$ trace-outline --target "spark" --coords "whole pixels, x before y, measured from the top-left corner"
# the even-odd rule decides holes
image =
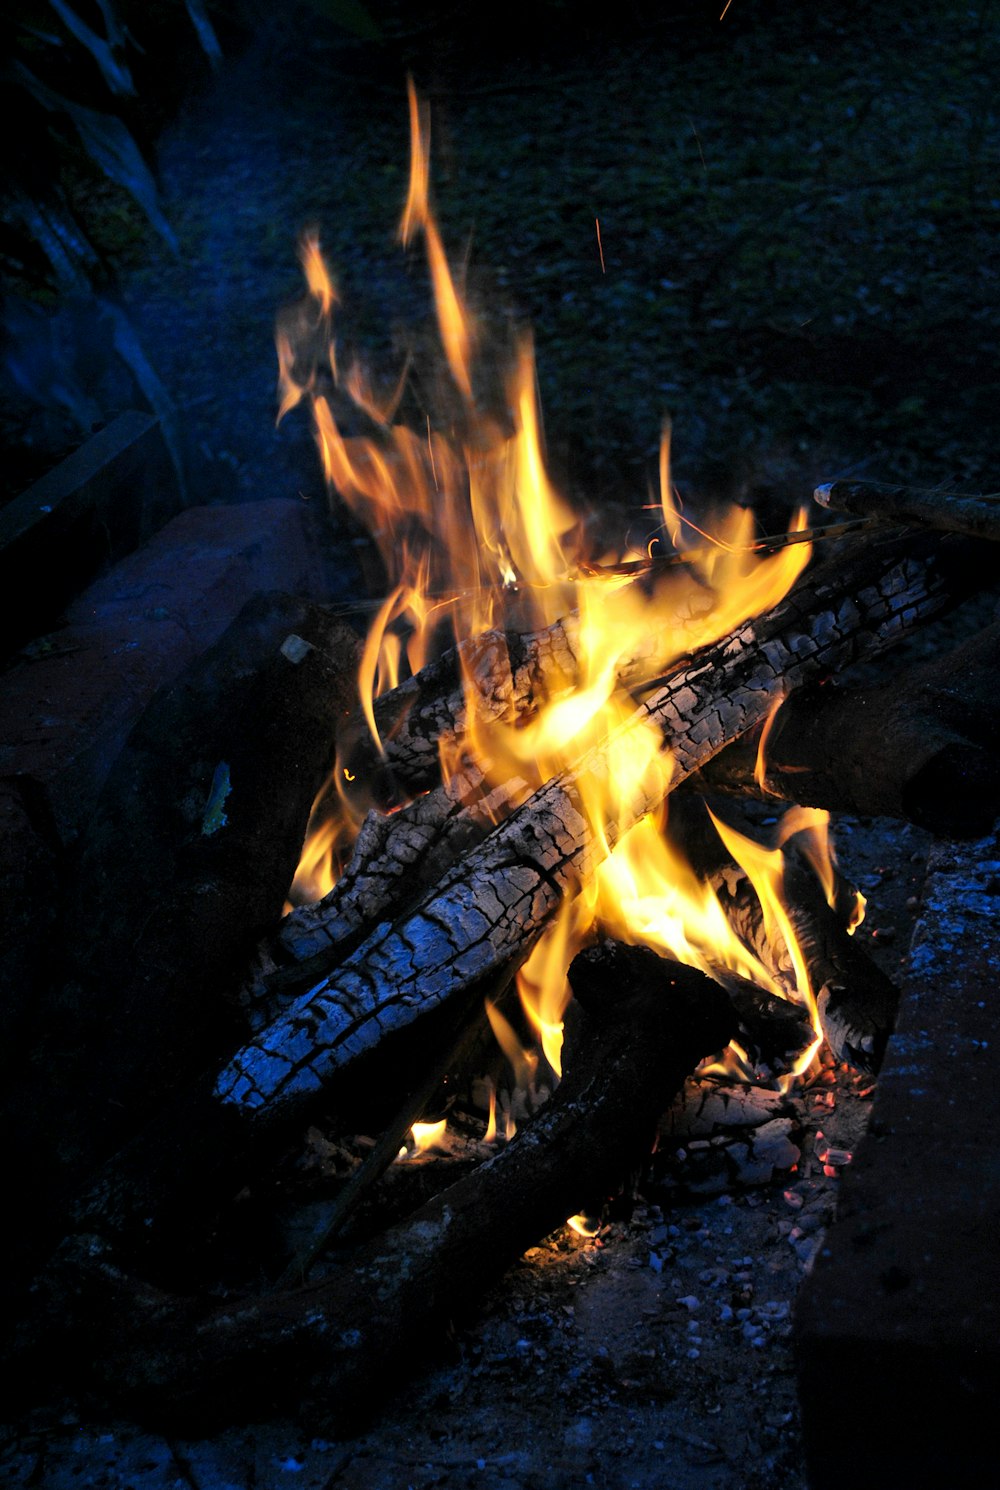
[[[600,260],[602,273],[606,273],[605,261],[604,259],[599,218],[595,217],[595,223]]]
[[[723,10],[720,15],[720,21],[722,20],[730,7],[732,0],[727,0]]]

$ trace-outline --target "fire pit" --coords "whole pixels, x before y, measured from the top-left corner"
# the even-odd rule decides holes
[[[339,1430],[422,1340],[464,1311],[516,1257],[571,1215],[583,1235],[609,1236],[602,1210],[633,1164],[645,1166],[656,1117],[675,1092],[629,1254],[656,1278],[714,1232],[669,1220],[668,1198],[788,1179],[781,1197],[793,1269],[812,1261],[838,1172],[850,1163],[859,1124],[835,1117],[838,1082],[847,1108],[865,1103],[894,1018],[894,989],[850,939],[861,905],[824,844],[825,819],[795,778],[828,779],[808,721],[833,709],[839,729],[870,729],[872,703],[849,689],[785,697],[889,646],[978,586],[988,565],[956,534],[888,534],[870,518],[765,539],[695,523],[675,503],[664,439],[660,513],[645,554],[588,555],[544,470],[529,348],[520,346],[501,419],[477,388],[476,329],[453,279],[428,200],[427,122],[411,91],[413,165],[401,235],[425,237],[448,379],[444,427],[416,431],[394,421],[400,390],[380,404],[356,367],[342,368],[328,332],[336,295],[315,239],[303,246],[309,294],[281,326],[283,412],[309,398],[330,483],[371,522],[392,584],[361,652],[358,707],[348,708],[351,642],[326,615],[274,608],[243,619],[277,673],[229,693],[218,735],[199,743],[200,798],[186,794],[180,834],[197,842],[160,955],[171,971],[140,968],[142,990],[165,1003],[176,998],[187,910],[207,905],[201,936],[211,940],[217,885],[233,876],[231,844],[258,849],[267,835],[235,836],[245,778],[225,742],[258,704],[325,691],[340,739],[331,782],[316,805],[313,828],[347,860],[321,904],[295,911],[263,944],[234,1009],[204,1022],[207,1047],[226,1052],[210,1075],[161,1107],[139,1091],[150,1050],[126,1080],[128,1113],[149,1112],[144,1127],[101,1117],[88,1185],[44,1219],[68,1233],[40,1278],[28,1354],[68,1331],[75,1355],[116,1405],[186,1425],[240,1416],[300,1390],[333,1392],[327,1413]],[[991,759],[977,736],[991,653],[979,642],[960,655],[971,725],[952,721],[917,764],[884,749],[863,780],[843,772],[847,806],[871,810],[894,791],[913,816],[978,821],[964,786],[970,766],[995,794]],[[352,1174],[303,1242],[257,1247],[232,1270],[232,1247],[282,1154],[311,1122],[310,1163],[325,1183]],[[471,1170],[386,1231],[403,1179],[381,1180],[417,1119],[436,1103],[460,1118],[452,1159]],[[716,1254],[697,1273],[702,1292],[733,1290],[715,1316],[754,1352],[788,1331],[791,1288],[754,1304],[754,1264]],[[112,777],[85,866],[92,873],[114,852],[119,808],[155,755],[158,730],[203,715],[217,656],[139,732],[147,762]],[[703,809],[695,791],[746,791],[747,766],[735,742],[749,740],[758,788],[803,801],[766,846]],[[684,1359],[700,1360],[703,1298],[673,1288],[663,1322],[686,1322]],[[334,387],[382,430],[374,439],[345,439],[333,416]],[[317,746],[282,802],[283,845],[318,756]],[[368,1158],[347,1113],[355,1100],[383,1129]],[[557,1269],[600,1251],[565,1238],[544,1244]],[[429,662],[441,614],[458,623],[456,646]],[[617,1391],[656,1374],[640,1363],[614,1368]],[[93,873],[75,906],[79,915],[108,889]],[[502,1081],[486,1029],[496,1033],[514,1071]],[[542,1055],[525,1048],[521,1010],[539,1034]],[[565,1443],[569,1460],[588,1443],[579,1423]],[[82,988],[102,969],[99,955],[77,969]],[[436,1165],[402,1160],[432,1188]],[[668,832],[652,815],[677,792]],[[514,1359],[534,1360],[531,1335],[514,1342]],[[935,502],[931,520],[954,528],[948,502]],[[689,1433],[689,1446],[712,1457],[712,1440]],[[265,919],[263,893],[240,929]],[[945,786],[927,807],[927,774]],[[829,556],[807,571],[811,543]],[[311,1271],[331,1237],[339,1249]],[[184,1027],[173,1015],[168,1054]]]

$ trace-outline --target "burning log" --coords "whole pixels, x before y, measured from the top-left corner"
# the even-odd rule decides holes
[[[413,914],[376,929],[327,982],[321,983],[233,1059],[217,1083],[220,1102],[243,1112],[250,1126],[266,1128],[277,1114],[305,1109],[334,1072],[448,998],[467,991],[502,966],[525,958],[559,903],[588,877],[604,854],[580,806],[581,783],[613,770],[613,741],[588,751],[574,771],[561,773],[536,792],[444,878]],[[745,625],[717,646],[706,648],[637,711],[637,719],[656,725],[673,749],[675,786],[731,739],[765,718],[780,690],[887,645],[921,617],[939,609],[951,588],[949,553],[941,546],[917,559],[895,545],[872,545],[847,574],[843,565],[817,572],[767,617]],[[636,782],[617,822],[604,825],[610,844],[659,802],[649,786]]]
[[[526,958],[565,897],[575,893],[627,828],[652,809],[669,786],[628,778],[615,821],[603,822],[603,844],[585,816],[581,794],[588,781],[614,774],[615,736],[542,787],[445,875],[414,911],[378,926],[330,975],[300,998],[231,1059],[215,1083],[169,1118],[169,1135],[158,1141],[144,1135],[104,1175],[78,1208],[81,1229],[124,1231],[148,1238],[166,1192],[176,1189],[187,1206],[210,1170],[213,1187],[220,1173],[246,1175],[254,1148],[267,1149],[329,1097],[330,1087],[363,1057],[389,1054],[418,1020],[429,1026],[439,1012],[479,998],[485,985]],[[973,582],[967,550],[944,543],[914,547],[891,540],[818,570],[771,613],[702,651],[637,710],[636,719],[659,729],[674,751],[674,786],[733,738],[766,717],[780,691],[887,645],[952,599],[958,580]],[[152,1155],[166,1150],[159,1176]]]
[[[65,1273],[49,1275],[50,1307],[56,1317],[68,1308],[82,1320],[88,1382],[98,1380],[120,1405],[163,1420],[199,1425],[300,1396],[312,1379],[322,1394],[322,1409],[341,1425],[355,1423],[359,1412],[382,1400],[386,1382],[427,1348],[428,1340],[471,1305],[523,1251],[579,1210],[613,1192],[635,1158],[650,1149],[658,1115],[698,1060],[727,1043],[735,1025],[725,994],[699,972],[660,959],[647,949],[611,946],[581,956],[570,977],[588,1019],[571,1066],[553,1097],[502,1151],[384,1235],[361,1247],[324,1278],[302,1288],[211,1308],[178,1301],[120,1275],[93,1241],[83,1240]]]
[[[340,755],[351,776],[362,781],[372,801],[392,804],[401,792],[410,795],[432,788],[440,779],[440,749],[453,747],[470,728],[469,701],[473,700],[478,721],[521,719],[533,713],[541,703],[569,692],[580,679],[584,651],[580,616],[573,612],[543,629],[527,633],[493,630],[450,649],[408,680],[378,697],[372,706],[377,742],[359,709],[342,731]],[[665,661],[657,627],[649,627],[619,661],[615,679],[621,689],[635,690],[662,673]],[[679,596],[671,612],[672,635],[682,643],[687,634],[692,652],[701,642],[697,622],[711,611],[713,603],[709,591],[685,583],[686,595]],[[679,582],[690,579],[678,570],[673,577]],[[614,610],[616,596],[607,602]]]
[[[818,486],[813,494],[817,502],[836,511],[846,511],[865,517],[875,517],[893,523],[904,523],[946,532],[953,532],[994,542],[1000,541],[1000,505],[995,495],[971,497],[940,491],[878,483],[840,480]]]
[[[518,790],[513,779],[492,792],[477,769],[469,765],[450,780],[387,816],[372,810],[364,820],[347,866],[332,890],[320,902],[295,908],[261,947],[239,999],[252,1028],[257,1031],[276,1017],[291,999],[328,974],[337,956],[344,958],[382,921],[400,916],[407,906],[417,903],[444,873],[487,836]]]
[[[1000,815],[1000,703],[995,682],[1000,671],[1000,622],[948,653],[876,683],[850,687],[830,683],[801,690],[784,702],[768,729],[763,752],[759,727],[718,755],[698,774],[697,783],[708,790],[768,795],[809,806],[908,819],[940,835],[954,837],[982,836]]]

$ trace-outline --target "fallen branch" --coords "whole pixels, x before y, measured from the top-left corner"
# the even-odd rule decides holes
[[[941,531],[958,533],[995,542],[1000,541],[1000,504],[996,496],[970,497],[947,492],[877,483],[840,480],[818,486],[814,493],[815,501],[835,511],[847,511],[863,517],[874,517],[897,524],[905,523]]]

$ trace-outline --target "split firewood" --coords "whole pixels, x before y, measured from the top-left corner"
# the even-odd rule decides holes
[[[771,796],[809,806],[907,819],[944,837],[977,837],[990,830],[1000,811],[1000,623],[995,623],[954,650],[883,680],[846,688],[832,682],[800,690],[785,701],[768,728],[763,751],[758,727],[722,752],[699,773],[695,784],[707,790]]]
[[[413,1049],[416,1024],[428,1031],[441,1011],[477,998],[486,982],[525,959],[563,900],[589,878],[606,852],[584,817],[578,791],[585,775],[606,779],[612,768],[614,742],[595,748],[536,792],[442,878],[418,908],[396,922],[379,926],[332,974],[299,999],[228,1062],[211,1091],[203,1090],[186,1115],[172,1114],[169,1137],[142,1136],[98,1181],[77,1210],[82,1229],[123,1228],[151,1237],[155,1190],[176,1185],[186,1197],[205,1169],[247,1172],[256,1146],[267,1148],[321,1107],[361,1059]],[[966,546],[949,541],[916,544],[887,540],[816,571],[769,615],[745,624],[717,645],[705,648],[636,711],[636,720],[656,727],[672,747],[675,786],[733,738],[764,718],[782,690],[889,645],[975,580]],[[665,789],[645,779],[617,783],[627,796],[603,828],[609,843],[658,804]],[[179,1131],[199,1148],[187,1166],[178,1158]],[[165,1148],[164,1176],[156,1178],[152,1154]]]
[[[483,840],[514,802],[528,795],[529,787],[512,779],[493,789],[476,769],[468,764],[454,777],[391,814],[369,811],[360,829],[349,861],[333,889],[319,902],[294,908],[258,949],[250,973],[238,997],[252,1031],[270,1023],[292,999],[326,975],[338,957],[342,960],[382,921],[399,918],[408,907],[416,905],[449,868]]]
[[[996,495],[972,497],[942,491],[871,482],[840,480],[818,486],[813,495],[817,502],[835,511],[845,511],[865,517],[874,517],[896,524],[910,524],[946,532],[953,532],[994,542],[1000,541],[1000,502]]]
[[[454,994],[468,989],[506,963],[525,959],[564,896],[588,879],[604,854],[581,809],[579,790],[583,777],[606,778],[613,766],[613,742],[589,750],[574,769],[562,772],[537,791],[443,878],[414,914],[379,929],[326,980],[314,988],[232,1060],[217,1083],[220,1101],[242,1111],[251,1125],[267,1127],[277,1114],[305,1107],[335,1071]],[[765,717],[782,691],[892,642],[921,616],[938,611],[950,586],[948,552],[941,543],[917,559],[895,543],[869,544],[846,575],[842,565],[818,570],[769,615],[748,623],[716,645],[704,649],[636,711],[636,721],[655,726],[672,748],[674,786],[735,737]],[[604,830],[611,846],[626,829],[659,804],[664,788],[647,780],[616,784],[627,797]]]
[[[95,1239],[82,1238],[45,1280],[52,1318],[75,1323],[87,1388],[103,1390],[117,1407],[193,1429],[298,1400],[312,1387],[311,1422],[318,1411],[334,1428],[357,1424],[357,1415],[384,1400],[386,1385],[412,1365],[521,1253],[577,1212],[612,1194],[631,1165],[650,1153],[657,1117],[693,1066],[728,1041],[735,1023],[724,993],[699,972],[663,960],[645,948],[617,948],[583,954],[569,975],[588,1022],[566,1075],[553,1097],[498,1155],[430,1201],[404,1222],[335,1264],[330,1275],[298,1289],[209,1308],[172,1298],[122,1275]]]
[[[1000,812],[997,694],[991,683],[1000,665],[1000,627],[994,627],[944,660],[924,664],[888,682],[846,689],[829,680],[794,691],[771,719],[730,744],[693,777],[698,790],[759,795],[760,755],[766,768],[763,794],[827,809],[908,817],[936,832],[959,836],[985,831]],[[344,876],[324,902],[295,910],[266,944],[241,997],[254,1030],[261,1028],[290,999],[316,982],[379,921],[397,917],[516,803],[516,783],[488,790],[473,767],[468,765],[450,787],[438,786],[392,816],[369,813]],[[428,720],[410,716],[407,725],[414,743]],[[767,728],[766,751],[760,751],[760,736]],[[453,699],[436,718],[448,718]]]

